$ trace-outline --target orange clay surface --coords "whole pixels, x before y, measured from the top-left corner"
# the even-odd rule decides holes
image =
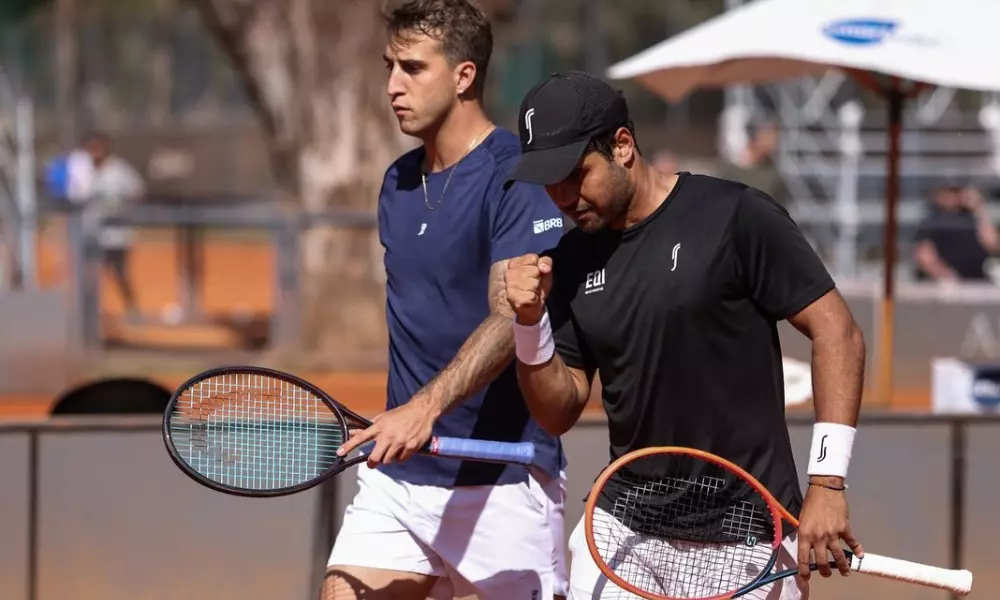
[[[275,255],[265,240],[209,239],[204,248],[204,286],[201,303],[207,313],[224,313],[236,310],[260,314],[270,312],[273,304],[273,276]],[[178,263],[173,239],[165,232],[144,233],[135,244],[130,269],[142,310],[155,315],[178,299]],[[385,389],[385,372],[298,372],[301,376],[340,398],[350,398],[351,405],[364,415],[375,415],[383,408]],[[230,334],[217,327],[118,326],[104,330],[120,339],[148,342],[185,343],[196,345],[226,345]],[[47,232],[39,246],[39,284],[44,287],[61,286],[69,277],[61,226],[54,224]],[[47,412],[55,398],[44,394],[0,395],[0,416],[41,416]],[[892,408],[904,410],[925,409],[929,406],[928,389],[897,389]],[[104,274],[101,312],[111,316],[122,316],[123,306],[112,280]],[[170,388],[174,388],[193,373],[163,371],[142,374]],[[596,392],[587,411],[600,413],[601,409]]]

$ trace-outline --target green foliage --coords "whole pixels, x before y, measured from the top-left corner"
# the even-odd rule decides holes
[[[0,23],[5,23],[22,19],[28,16],[35,11],[42,10],[50,4],[53,0],[2,0],[0,3]]]
[[[103,12],[116,15],[129,14],[151,14],[157,11],[158,5],[163,5],[163,0],[87,0],[86,5],[90,8]]]
[[[134,14],[152,14],[156,12],[159,5],[163,5],[163,0],[75,0],[77,10],[91,12],[101,12],[115,15]],[[0,23],[8,23],[27,18],[40,12],[52,10],[55,0],[0,0]]]

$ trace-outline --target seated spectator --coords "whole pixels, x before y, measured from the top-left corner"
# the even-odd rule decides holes
[[[676,155],[670,151],[665,149],[661,149],[654,154],[652,159],[652,163],[655,168],[666,174],[674,174],[680,169]]]
[[[767,193],[777,202],[787,207],[789,203],[788,194],[774,161],[774,157],[779,141],[779,130],[773,123],[767,122],[760,125],[742,150],[728,160],[723,160],[716,175],[721,178],[745,184]]]
[[[942,282],[973,281],[989,281],[985,266],[986,260],[1000,249],[1000,234],[990,219],[983,196],[979,191],[956,180],[952,179],[941,183],[934,192],[929,214],[919,226],[917,233],[914,254],[918,279]]]

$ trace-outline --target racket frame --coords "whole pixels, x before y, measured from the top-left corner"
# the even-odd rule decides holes
[[[660,455],[687,456],[701,459],[726,469],[741,477],[765,500],[775,527],[772,546],[772,554],[766,567],[758,578],[736,591],[724,594],[683,600],[727,600],[767,584],[759,582],[768,576],[776,562],[782,539],[782,519],[789,519],[797,528],[797,522],[773,497],[763,485],[738,465],[711,453],[691,448],[676,446],[643,448],[624,454],[606,467],[592,485],[586,502],[584,519],[586,540],[589,551],[595,563],[601,571],[611,582],[625,590],[648,600],[676,600],[678,599],[643,590],[621,578],[606,563],[598,551],[593,527],[594,515],[601,492],[606,482],[622,467],[632,462],[649,456]]]
[[[595,563],[604,575],[617,586],[648,600],[679,600],[645,591],[621,579],[604,561],[597,549],[593,529],[593,516],[602,487],[622,466],[643,457],[666,454],[696,457],[727,469],[739,476],[757,492],[769,507],[776,530],[774,550],[767,566],[757,578],[735,591],[711,597],[683,600],[728,600],[739,597],[776,581],[795,575],[798,571],[798,567],[772,572],[783,536],[782,521],[786,522],[794,529],[798,529],[799,521],[754,477],[738,465],[712,453],[692,448],[676,446],[664,446],[638,449],[623,455],[606,467],[592,485],[586,504],[584,519],[586,539],[589,551]],[[915,563],[867,553],[862,557],[857,557],[845,547],[843,551],[853,571],[948,591],[961,596],[968,595],[971,590],[973,575],[967,570],[954,570]],[[934,582],[927,578],[920,580],[902,576],[904,570],[919,568],[932,572],[940,572]],[[908,565],[908,569],[889,568],[866,570],[863,566],[866,557],[880,565],[904,563]],[[834,561],[829,561],[830,567],[835,570],[839,569]],[[810,571],[815,571],[819,567],[814,563],[810,563]]]
[[[222,375],[236,374],[269,377],[301,388],[319,398],[333,413],[343,426],[344,444],[351,438],[351,426],[349,422],[353,420],[356,429],[362,429],[372,426],[373,422],[361,416],[337,401],[321,389],[296,375],[264,367],[240,365],[218,367],[201,372],[191,377],[178,388],[171,397],[164,412],[162,432],[167,451],[174,463],[186,474],[197,482],[213,490],[243,497],[271,497],[288,495],[300,492],[320,484],[331,477],[368,459],[364,447],[374,443],[367,442],[360,453],[350,458],[338,457],[325,472],[304,482],[283,488],[260,490],[233,487],[210,479],[199,473],[182,459],[173,441],[171,422],[174,409],[185,392],[199,382]],[[461,460],[530,466],[534,458],[534,445],[530,442],[506,442],[491,440],[479,440],[434,436],[417,452],[421,454]]]
[[[344,429],[344,443],[350,438],[349,418],[358,422],[359,426],[366,427],[372,424],[370,420],[364,418],[336,402],[326,393],[314,385],[292,374],[260,366],[224,366],[206,370],[191,377],[177,388],[171,397],[164,412],[162,427],[163,440],[170,457],[180,470],[201,485],[220,492],[242,497],[277,497],[295,494],[317,486],[331,477],[366,459],[365,455],[356,456],[349,460],[340,457],[325,471],[321,475],[295,485],[281,488],[262,490],[252,490],[232,486],[207,478],[189,465],[180,455],[173,441],[171,423],[174,410],[178,402],[189,389],[199,382],[223,375],[256,375],[273,378],[300,387],[313,394],[329,407]]]

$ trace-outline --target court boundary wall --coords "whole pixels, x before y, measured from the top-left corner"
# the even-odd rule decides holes
[[[327,555],[341,515],[357,487],[352,472],[332,479],[324,486],[287,499],[240,499],[210,491],[189,480],[169,461],[161,436],[162,420],[157,416],[88,416],[0,422],[0,448],[5,448],[4,489],[0,494],[0,519],[17,519],[20,505],[26,518],[20,544],[15,525],[0,552],[8,566],[7,579],[14,577],[9,565],[23,564],[23,594],[5,595],[9,600],[50,600],[70,589],[88,590],[88,581],[73,581],[81,573],[63,553],[72,553],[74,534],[87,534],[87,522],[63,532],[58,525],[70,523],[63,513],[80,502],[101,514],[91,514],[94,523],[113,523],[112,529],[133,527],[132,538],[109,531],[111,542],[94,544],[104,556],[96,564],[127,563],[149,546],[141,530],[158,537],[173,529],[176,537],[162,537],[156,546],[162,557],[172,557],[186,571],[183,578],[164,578],[155,565],[171,564],[151,556],[150,585],[174,580],[175,590],[162,590],[162,598],[198,599],[198,595],[182,595],[187,580],[193,583],[216,580],[220,573],[239,581],[249,568],[241,561],[262,560],[271,554],[259,544],[278,547],[299,559],[292,565],[261,567],[261,572],[271,570],[271,584],[287,591],[288,596],[315,599]],[[863,415],[852,469],[850,498],[856,534],[870,551],[956,568],[971,568],[978,578],[972,597],[988,597],[1000,580],[989,568],[989,546],[1000,534],[1000,524],[991,517],[1000,496],[1000,415],[933,415],[872,413]],[[564,437],[569,465],[566,536],[582,514],[582,498],[594,476],[606,462],[606,421],[592,414]],[[890,599],[946,598],[916,587],[861,576],[845,581],[815,583],[840,590],[866,590],[861,596]],[[198,549],[182,535],[199,531],[213,537],[216,549],[234,543],[245,547],[201,565],[202,573],[183,555],[198,555]],[[812,420],[806,415],[789,415],[788,423],[799,464],[805,462]],[[142,581],[122,581],[119,590],[101,590],[103,600],[140,597]],[[212,598],[236,598],[256,590],[250,578],[245,587],[231,581],[228,590],[213,589]],[[93,499],[95,487],[117,495],[109,507]],[[161,490],[157,497],[131,491],[144,486]],[[0,587],[11,585],[0,569]],[[128,515],[130,511],[146,514],[144,521]],[[83,600],[93,597],[85,592],[73,597]],[[24,486],[18,485],[18,474],[24,476]],[[142,497],[149,505],[136,506]]]

